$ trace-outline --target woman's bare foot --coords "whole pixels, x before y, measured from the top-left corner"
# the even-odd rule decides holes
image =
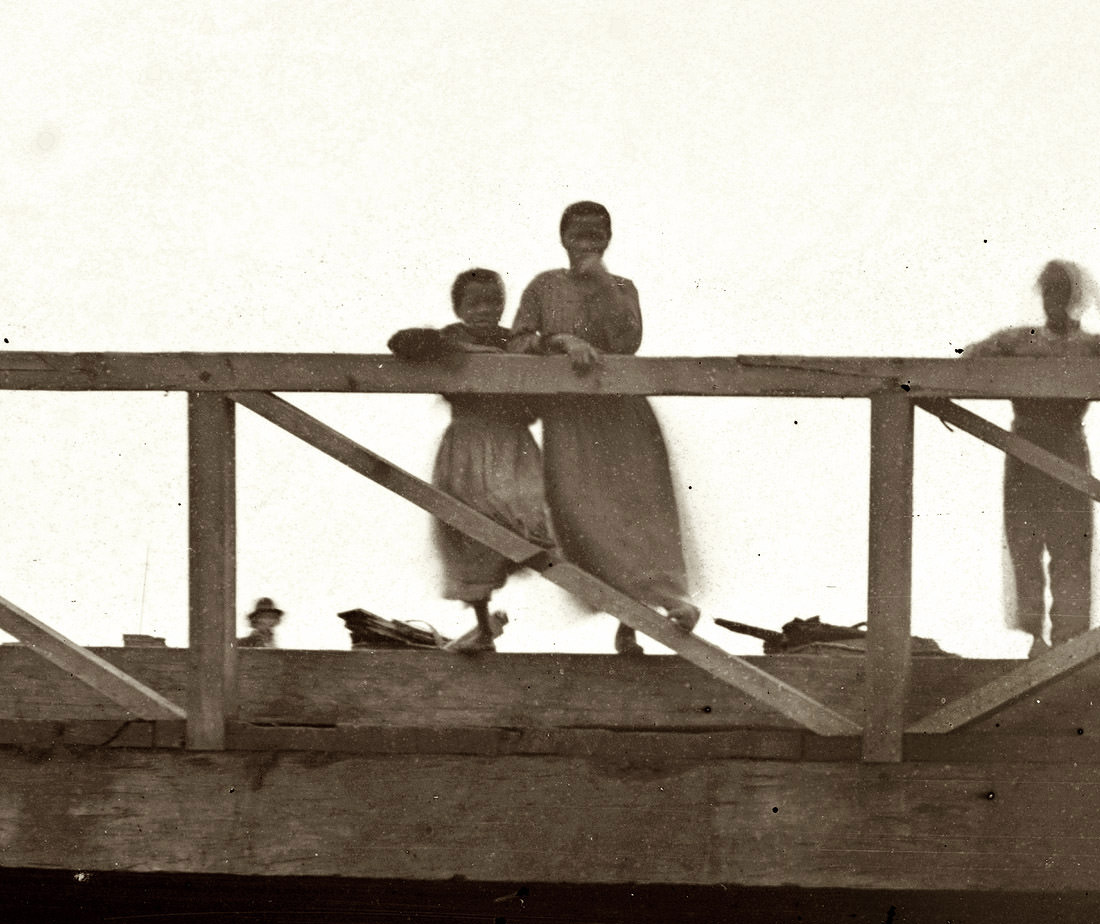
[[[689,603],[683,603],[668,609],[668,618],[680,628],[687,632],[691,632],[697,624],[701,615],[699,608]]]

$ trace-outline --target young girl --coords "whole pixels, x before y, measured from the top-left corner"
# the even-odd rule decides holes
[[[548,547],[553,544],[545,521],[541,455],[528,427],[535,419],[523,397],[464,394],[444,396],[451,405],[452,421],[445,432],[436,457],[432,479],[434,485],[532,542]],[[506,297],[500,275],[487,269],[470,269],[458,275],[451,289],[453,308],[460,321],[438,330],[420,328],[399,331],[388,344],[397,357],[408,360],[432,360],[454,352],[504,352],[511,333],[499,325]],[[433,534],[443,560],[446,583],[443,597],[467,602],[476,611],[477,631],[469,643],[451,650],[495,651],[489,605],[492,592],[503,586],[509,574],[518,569],[518,565],[440,521],[433,520]]]
[[[547,399],[541,413],[543,422],[546,494],[557,539],[567,559],[637,600],[665,610],[669,618],[684,630],[693,630],[700,613],[688,595],[677,506],[671,480],[665,443],[656,418],[645,396],[560,396]],[[602,259],[611,237],[611,218],[604,205],[583,201],[567,207],[561,219],[560,234],[570,267],[538,274],[524,292],[514,326],[513,352],[567,353],[576,372],[587,373],[602,353],[634,354],[641,343],[642,325],[637,290],[630,280],[608,273]],[[616,651],[627,656],[643,653],[633,630],[621,623],[615,639]]]

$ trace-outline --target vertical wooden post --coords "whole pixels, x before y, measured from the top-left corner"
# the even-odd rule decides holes
[[[900,389],[871,397],[870,481],[868,579],[868,636],[866,662],[863,756],[865,761],[897,762],[903,759],[904,710],[909,682],[911,649],[912,511],[913,503],[913,407],[908,394]]]
[[[186,742],[192,749],[223,749],[226,718],[236,714],[236,653],[235,524],[235,404],[218,392],[188,394],[189,490],[189,633],[191,673]]]

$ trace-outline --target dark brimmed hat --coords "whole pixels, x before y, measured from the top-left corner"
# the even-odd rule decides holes
[[[262,597],[257,600],[253,611],[246,617],[251,620],[254,617],[267,614],[272,614],[281,617],[284,613],[284,611],[276,607],[272,598]]]

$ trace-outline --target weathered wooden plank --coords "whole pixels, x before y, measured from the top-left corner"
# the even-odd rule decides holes
[[[1100,656],[1100,628],[1095,628],[1056,647],[1036,658],[945,705],[909,726],[908,732],[928,734],[946,733],[962,728],[999,711],[1007,705],[1050,684],[1083,667]]]
[[[1039,470],[1053,478],[1087,495],[1096,501],[1100,501],[1100,481],[1087,472],[1027,440],[996,425],[946,399],[920,399],[913,402],[922,409]]]
[[[620,728],[358,725],[316,726],[268,722],[227,722],[225,750],[258,752],[307,751],[331,754],[499,756],[512,755],[565,756],[625,760],[638,767],[676,760],[754,759],[826,762],[860,761],[862,744],[860,736],[824,737],[796,729],[740,728],[646,731]],[[1100,766],[1100,739],[1074,735],[961,732],[950,735],[905,734],[905,761],[973,764],[1034,763]],[[0,745],[40,748],[54,747],[181,748],[185,745],[184,721],[102,720],[0,720]]]
[[[807,733],[798,730],[756,729],[725,729],[706,732],[650,732],[619,729],[577,728],[436,727],[381,725],[312,726],[231,721],[227,725],[225,750],[260,751],[310,751],[332,753],[362,753],[380,755],[454,755],[493,756],[521,754],[621,758],[628,753],[634,762],[736,758],[797,760],[803,757],[803,742]],[[76,720],[60,721],[0,719],[0,745],[153,748],[183,748],[185,723],[181,721]]]
[[[565,728],[718,731],[739,727],[796,731],[797,724],[679,658],[663,655],[628,660],[611,655],[505,653],[468,659],[433,651],[370,651],[240,650],[240,720],[303,725],[391,725],[407,727]],[[0,646],[0,717],[12,719],[74,720],[81,719],[125,720],[126,710],[43,660],[23,646]],[[1048,736],[1086,742],[1100,739],[1100,662],[1094,661],[974,724],[972,730],[1013,737]],[[864,657],[854,655],[781,655],[744,658],[859,724],[863,720]],[[905,719],[911,724],[948,703],[1020,667],[1025,662],[914,657]],[[186,697],[190,678],[187,649],[101,648],[94,652],[170,700],[181,702]],[[816,754],[826,745],[811,735]],[[910,735],[908,744],[926,735]]]
[[[654,761],[741,758],[784,760],[801,760],[806,733],[798,730],[755,729],[726,729],[707,732],[649,732],[620,729],[579,728],[440,728],[381,726],[294,727],[237,722],[229,724],[226,747],[241,750],[306,750],[351,753],[424,755],[429,754],[457,754],[491,756],[519,754],[584,756],[621,759],[627,754],[637,764]]]
[[[619,394],[868,397],[886,388],[905,386],[914,396],[990,398],[1033,397],[1100,398],[1100,362],[1093,359],[976,359],[963,364],[953,359],[870,357],[744,356],[734,357],[604,357],[595,373],[581,376],[572,372],[565,357],[459,355],[438,363],[404,363],[389,355],[321,353],[67,353],[3,351],[0,355],[0,389],[55,390],[139,390],[323,392]]]
[[[6,599],[0,597],[0,629],[14,636],[35,653],[120,705],[136,718],[184,718],[184,711],[154,690],[129,676],[109,662],[73,642]]]
[[[793,729],[797,724],[680,659],[664,655],[629,660],[612,655],[552,654],[505,654],[471,659],[434,651],[358,650],[354,651],[250,650],[238,651],[241,720],[313,724],[345,724],[456,727],[481,726],[522,728],[587,727],[651,730],[674,728],[703,730],[747,726]],[[13,680],[0,687],[0,716],[31,719],[124,718],[123,710],[44,664],[22,647],[0,647],[0,674]],[[862,716],[863,658],[791,656],[745,658],[791,685],[807,689],[813,697],[857,722]],[[185,697],[189,681],[186,649],[97,648],[99,654],[170,698]],[[915,686],[909,715],[915,719],[939,704],[940,696],[960,693],[1003,672],[1004,662],[959,662],[934,658]]]
[[[704,755],[787,757],[795,739],[802,740],[801,760],[859,760],[859,737],[824,738],[799,732],[797,725],[680,659],[664,655],[634,660],[608,655],[504,654],[483,658],[459,658],[431,651],[244,651],[240,652],[241,723],[253,723],[252,741],[278,749],[322,746],[337,750],[378,748],[382,754],[437,749],[471,753],[512,743],[527,750],[558,748],[572,735],[590,731],[611,749],[653,733],[653,740],[690,741]],[[924,761],[1058,761],[1100,764],[1100,726],[1096,725],[1100,663],[1094,660],[963,731],[950,735],[906,734],[905,759]],[[51,743],[68,727],[85,728],[87,740],[106,740],[127,721],[127,712],[19,645],[0,647],[0,743]],[[855,721],[862,717],[863,657],[784,655],[748,659]],[[1024,662],[933,658],[914,658],[906,716],[910,723],[1020,667]],[[187,649],[114,649],[95,652],[170,699],[185,696],[189,680]],[[180,743],[182,722],[153,722],[154,746],[173,747]],[[229,747],[245,746],[232,724]]]
[[[1011,763],[996,766],[932,763],[866,765],[799,761],[660,758],[637,764],[630,755],[374,756],[316,753],[56,748],[48,755],[0,747],[0,788],[5,794],[3,865],[37,868],[384,878],[528,883],[663,883],[852,888],[1004,890],[1026,884],[1034,893],[1093,888],[1100,873],[1100,768]]]
[[[193,673],[189,700],[188,747],[204,749],[223,746],[225,720],[236,713],[236,662],[235,647],[236,609],[235,590],[236,568],[235,530],[236,516],[235,474],[235,407],[232,401],[217,393],[193,393],[188,396],[189,482],[189,634]]]
[[[992,765],[1007,763],[1025,762],[1066,765],[1083,765],[1100,766],[1100,739],[1072,734],[1047,734],[1038,728],[1034,734],[1018,734],[1003,732],[960,731],[949,735],[937,734],[907,733],[905,737],[905,759],[909,762],[960,763]]]
[[[7,719],[0,719],[0,744],[27,747],[48,747],[58,743],[66,723],[58,721]],[[116,721],[111,724],[117,727],[120,723]]]
[[[868,570],[868,625],[866,678],[867,717],[864,732],[864,759],[874,761],[897,761],[902,759],[902,738],[911,656],[910,625],[912,558],[913,448],[913,408],[907,394],[896,390],[872,398]]]
[[[682,657],[818,734],[852,734],[858,727],[848,719],[760,669],[691,634],[683,632],[658,613],[554,555],[548,553],[424,481],[404,471],[278,397],[268,394],[248,392],[232,394],[233,399],[313,446],[410,501],[514,561],[526,563],[549,580],[676,651]]]

